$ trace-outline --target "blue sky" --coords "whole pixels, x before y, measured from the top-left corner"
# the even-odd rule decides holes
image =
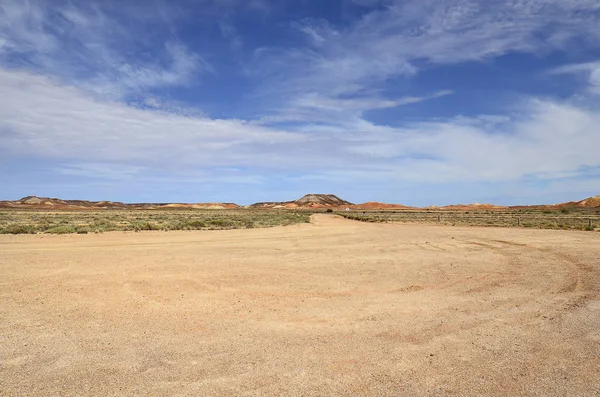
[[[477,202],[504,204],[555,203],[600,194],[600,4],[597,0],[431,1],[379,0],[186,0],[120,1],[0,0],[0,199],[15,199],[28,195],[97,200],[172,202],[230,201],[240,203],[292,200],[306,193],[333,193],[353,202],[382,201],[420,206]]]

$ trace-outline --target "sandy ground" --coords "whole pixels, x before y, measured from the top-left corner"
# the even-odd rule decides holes
[[[587,396],[600,394],[600,233],[490,228],[470,228],[360,223],[318,214],[311,224],[255,230],[183,232],[110,233],[98,235],[40,236],[0,236],[0,396],[104,396],[115,395],[182,396],[261,395],[315,396],[332,395],[359,396],[490,395]]]

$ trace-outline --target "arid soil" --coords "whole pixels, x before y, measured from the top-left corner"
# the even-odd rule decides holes
[[[250,230],[128,233],[118,232],[95,235],[0,235],[0,396],[236,396],[275,395],[298,396],[480,396],[600,396],[600,233],[589,232],[360,223],[322,214],[313,216],[313,224]]]

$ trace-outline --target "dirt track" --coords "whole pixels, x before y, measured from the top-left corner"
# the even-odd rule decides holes
[[[600,233],[488,228],[467,228],[359,223],[319,214],[312,224],[252,230],[189,232],[110,233],[101,235],[37,236],[0,236],[0,396],[94,395],[209,396],[216,395],[371,396],[468,395],[600,395]]]

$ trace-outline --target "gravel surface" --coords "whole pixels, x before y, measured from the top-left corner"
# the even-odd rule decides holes
[[[0,235],[0,396],[228,396],[232,395],[343,396],[518,396],[600,396],[600,233],[587,232],[362,223],[327,215],[314,215],[311,224],[251,230],[167,232],[114,232],[96,235]]]

